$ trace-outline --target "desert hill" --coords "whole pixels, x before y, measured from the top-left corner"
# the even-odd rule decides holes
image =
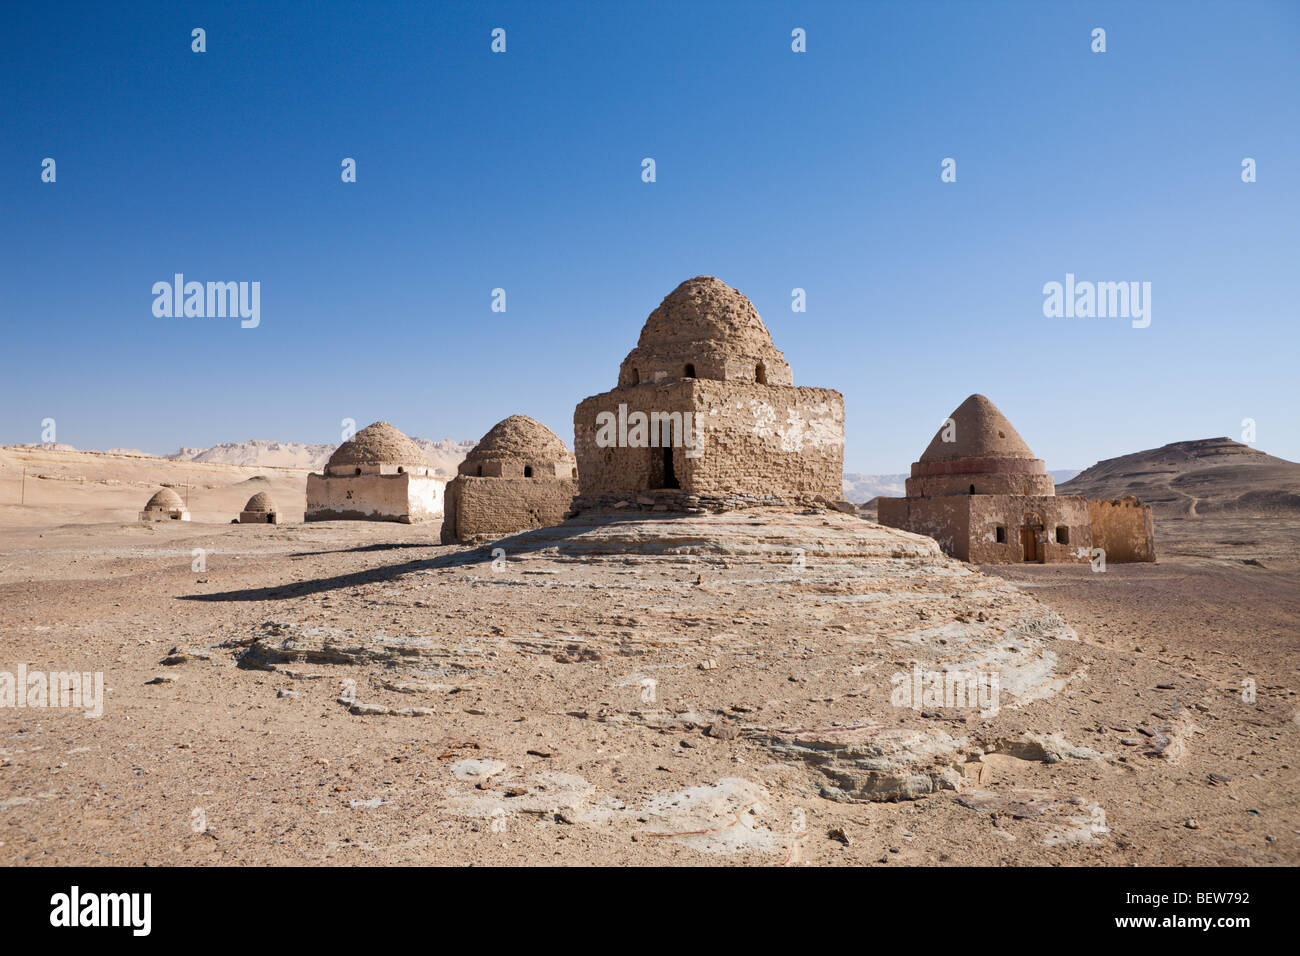
[[[179,460],[262,467],[280,467],[310,470],[320,470],[338,445],[326,443],[309,444],[268,440],[249,440],[241,442],[226,442],[207,448],[183,447],[165,457],[172,460]],[[473,441],[458,441],[446,439],[435,441],[416,437],[412,440],[419,446],[439,473],[453,475],[459,463],[477,443]]]
[[[330,443],[307,443],[254,439],[240,442],[225,442],[209,447],[182,446],[177,451],[159,457],[134,448],[114,448],[101,451],[81,450],[67,443],[25,443],[9,447],[36,451],[52,451],[116,457],[151,458],[182,462],[194,462],[251,467],[284,468],[318,472],[338,446]],[[455,475],[457,466],[478,442],[445,439],[436,441],[415,437],[414,441],[430,460],[438,474]]]
[[[1060,494],[1079,494],[1102,499],[1136,495],[1152,506],[1156,516],[1200,516],[1219,513],[1268,514],[1300,512],[1300,465],[1265,453],[1225,437],[1171,443],[1161,447],[1101,461],[1057,488]]]

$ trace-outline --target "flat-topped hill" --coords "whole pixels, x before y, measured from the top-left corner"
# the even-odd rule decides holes
[[[1108,499],[1134,495],[1151,505],[1157,516],[1233,513],[1253,514],[1300,513],[1300,465],[1268,454],[1225,437],[1171,443],[1161,447],[1102,461],[1057,487],[1058,494],[1080,494],[1095,498]]]

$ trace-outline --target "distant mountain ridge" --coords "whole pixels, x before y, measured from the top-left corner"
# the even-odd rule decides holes
[[[209,447],[183,446],[173,453],[157,456],[132,448],[115,448],[99,451],[79,448],[65,443],[23,443],[12,447],[55,451],[124,456],[256,467],[271,467],[319,471],[338,445],[326,443],[304,443],[254,439],[240,442],[225,442]],[[446,439],[436,441],[417,437],[412,439],[421,449],[434,467],[436,473],[454,475],[460,462],[478,442]]]
[[[1135,495],[1151,506],[1156,515],[1200,516],[1219,513],[1275,514],[1300,512],[1300,464],[1270,455],[1226,437],[1177,442],[1099,462],[1058,488],[1057,492],[1106,499]]]
[[[338,445],[326,443],[309,444],[268,440],[250,440],[241,442],[226,442],[206,448],[183,447],[164,457],[168,459],[240,465],[295,468],[318,471],[323,467]],[[436,441],[415,437],[413,441],[420,447],[437,472],[450,475],[455,473],[457,466],[478,442],[445,439]]]

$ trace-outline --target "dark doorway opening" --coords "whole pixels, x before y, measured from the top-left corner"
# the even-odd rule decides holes
[[[675,474],[673,458],[673,451],[672,447],[662,447],[663,473],[663,482],[662,487],[666,489],[679,489],[680,485]]]
[[[695,366],[692,364],[686,364],[684,372],[684,377],[689,378],[695,378],[696,376]]]

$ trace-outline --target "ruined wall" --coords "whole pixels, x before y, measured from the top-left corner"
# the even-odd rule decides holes
[[[312,473],[308,475],[306,496],[307,500],[305,520],[384,520],[410,523],[437,518],[442,514],[445,480],[431,477],[418,477],[407,474],[344,476],[324,476]]]
[[[843,435],[844,413],[842,395],[829,389],[704,380],[683,380],[621,388],[584,400],[575,411],[575,451],[578,461],[582,495],[634,494],[664,487],[665,464],[659,429],[648,429],[650,447],[633,447],[635,430],[628,428],[624,447],[602,447],[598,440],[598,417],[601,412],[619,413],[619,404],[626,404],[626,418],[640,411],[653,420],[654,414],[693,413],[691,431],[674,431],[677,447],[671,447],[672,470],[682,491],[692,494],[721,497],[733,494],[775,496],[794,501],[823,497],[832,500],[842,499]]]
[[[578,481],[568,478],[502,478],[459,476],[447,486],[441,541],[445,544],[472,543],[486,539],[495,539],[529,529],[558,525],[562,522],[578,489]]]
[[[1152,509],[1136,498],[1130,497],[1110,501],[1088,500],[1093,547],[1104,549],[1106,562],[1152,562],[1156,560]]]
[[[1037,559],[1043,563],[1086,563],[1092,544],[1087,500],[1078,496],[955,495],[930,498],[881,498],[878,502],[878,523],[933,537],[947,554],[977,564],[1016,564],[1026,560],[1022,532],[1030,517],[1041,519],[1042,531],[1035,532]],[[1002,529],[1003,541],[998,540],[998,527]]]

